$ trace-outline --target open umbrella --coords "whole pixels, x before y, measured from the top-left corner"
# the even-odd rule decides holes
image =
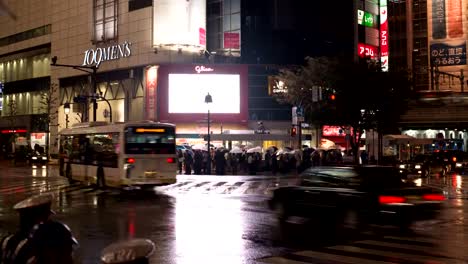
[[[256,146],[258,147],[251,148],[247,150],[247,153],[253,153],[257,152],[260,153],[262,152],[262,148],[260,146]]]
[[[200,150],[207,151],[207,146],[204,144],[195,144],[197,145],[193,145],[192,148],[194,150]]]
[[[234,154],[238,154],[243,153],[243,150],[241,148],[237,147],[233,147],[229,152]]]

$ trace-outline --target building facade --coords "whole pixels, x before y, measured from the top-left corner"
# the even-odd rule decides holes
[[[27,146],[31,144],[50,145],[50,153],[57,153],[57,134],[62,129],[83,121],[106,121],[121,122],[145,119],[176,123],[179,143],[195,144],[202,141],[207,129],[205,94],[210,93],[213,97],[211,122],[213,133],[234,133],[238,131],[254,131],[261,120],[271,133],[284,135],[282,139],[268,144],[291,144],[289,134],[291,114],[290,106],[278,104],[268,93],[268,76],[277,73],[278,66],[267,64],[241,64],[242,24],[248,19],[240,14],[241,1],[213,0],[198,0],[144,1],[122,0],[62,1],[49,0],[29,2],[5,1],[15,16],[0,16],[0,78],[2,93],[1,143],[8,153],[20,145]],[[70,113],[65,115],[64,104],[71,105]],[[92,103],[95,98],[96,106]]]

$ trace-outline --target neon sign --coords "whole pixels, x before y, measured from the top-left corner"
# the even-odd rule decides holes
[[[206,72],[213,72],[214,70],[215,69],[203,66],[195,66],[195,70],[197,73]]]
[[[368,57],[372,58],[376,58],[378,54],[378,48],[374,46],[366,44],[360,43],[358,43],[358,53],[359,57],[364,58]]]

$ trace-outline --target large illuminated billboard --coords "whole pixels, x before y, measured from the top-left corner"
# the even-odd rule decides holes
[[[181,95],[186,98],[198,98],[202,99],[209,93],[215,99],[209,106],[211,113],[231,113],[240,114],[240,74],[169,74],[168,81],[168,111],[170,114],[179,113],[206,113],[208,105],[202,100],[190,100],[190,104],[185,100],[181,100]]]
[[[208,108],[212,119],[217,122],[236,122],[238,123],[247,122],[248,105],[247,104],[247,66],[241,65],[174,65],[162,65],[158,70],[158,106],[159,120],[162,122],[200,122],[206,119]],[[212,103],[205,103],[205,96],[209,93],[212,97]]]
[[[428,22],[430,59],[433,65],[437,65],[440,67],[466,65],[466,36],[467,27],[466,25],[467,7],[462,0],[429,0],[427,5],[428,7]],[[451,69],[447,69],[443,71],[451,71]],[[458,68],[454,68],[453,70],[458,70]]]
[[[157,47],[166,46],[170,46],[178,48],[185,47],[189,47],[203,49],[206,47],[206,0],[153,0],[153,46]]]

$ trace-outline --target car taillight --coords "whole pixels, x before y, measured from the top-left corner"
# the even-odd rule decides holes
[[[379,203],[382,204],[390,204],[399,203],[403,203],[407,200],[406,199],[405,197],[397,196],[379,196]]]
[[[127,158],[126,161],[126,163],[131,164],[132,164],[136,161],[135,160],[134,158]]]
[[[169,157],[171,158],[167,158],[167,163],[175,163],[175,158]]]
[[[444,201],[446,197],[441,194],[426,194],[422,196],[423,200],[430,201]]]

